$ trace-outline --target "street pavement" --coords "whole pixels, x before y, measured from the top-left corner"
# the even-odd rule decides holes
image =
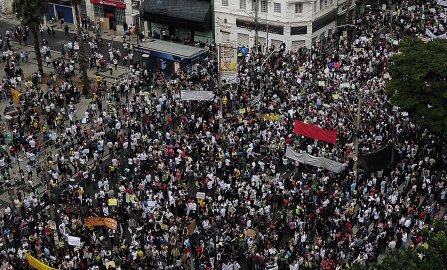
[[[47,26],[54,26],[55,32],[55,37],[49,37],[46,31],[47,27],[44,25],[44,33],[43,38],[39,33],[39,37],[44,39],[48,41],[50,49],[54,51],[60,52],[62,47],[66,42],[70,41],[74,41],[74,37],[76,29],[74,24],[69,24],[69,34],[66,36],[59,22],[53,23],[47,23]],[[107,43],[110,42],[112,46],[119,48],[122,52],[123,48],[123,35],[117,31],[115,33],[112,31],[102,31],[101,36],[103,39],[102,46],[98,48],[98,51],[104,55],[107,60],[108,58],[108,50]],[[0,34],[3,35],[5,34],[6,30],[10,30],[14,31],[16,26],[20,25],[20,22],[12,15],[3,15],[0,19]],[[31,33],[27,41],[27,45],[33,50],[34,39]],[[136,45],[136,36],[131,36],[127,42],[131,44]],[[134,62],[140,61],[139,55],[135,53],[134,58]],[[86,55],[90,49],[89,45],[84,43]],[[92,37],[95,35],[93,31],[89,31],[89,36]],[[15,41],[13,36],[11,40]],[[119,65],[123,64],[119,61]]]
[[[15,51],[23,51],[27,50],[29,53],[29,62],[21,62],[20,65],[24,73],[24,78],[29,78],[33,72],[37,71],[37,62],[32,45],[32,39],[27,46],[23,45],[21,46],[16,42],[12,42],[12,46]],[[118,69],[113,71],[113,75],[110,75],[109,72],[99,72],[106,80],[108,84],[114,82],[117,77],[127,74],[127,68],[122,66],[118,66]],[[81,120],[84,116],[84,113],[88,107],[90,99],[82,96],[79,103],[75,105],[77,112],[77,118]],[[5,190],[4,182],[0,182],[0,209],[3,209],[7,204],[11,202],[11,198]],[[14,172],[18,173],[20,169],[24,169],[26,165],[23,153],[19,153],[19,161],[12,165],[11,174]],[[56,42],[50,42],[52,49],[56,49],[58,45],[62,46],[64,42],[68,41],[69,37],[65,37],[62,32],[56,32]],[[42,150],[37,162],[42,164],[48,154],[54,153],[56,150],[53,146]],[[45,188],[43,183],[41,183],[39,178],[33,176],[33,184],[39,194],[45,192]],[[0,31],[3,35],[6,30],[15,27],[15,25],[9,22],[5,22],[3,17],[0,21]],[[0,112],[3,112],[6,106],[9,105],[10,99],[0,100]],[[59,50],[52,50],[53,59],[62,56]],[[96,68],[92,70],[88,70],[88,76],[93,79],[95,79]],[[0,77],[2,77],[6,63],[0,62]],[[0,125],[7,127],[6,121],[4,117],[0,117]],[[45,64],[43,65],[44,73],[49,74],[52,70],[51,68],[47,68]],[[47,90],[46,81],[42,81],[41,88],[45,91]],[[20,190],[23,186],[19,186],[12,182],[15,190]],[[34,171],[34,175],[36,175],[35,170]]]

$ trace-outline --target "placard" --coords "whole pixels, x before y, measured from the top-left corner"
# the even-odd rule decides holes
[[[253,238],[254,238],[257,232],[255,231],[257,230],[251,229],[247,229],[246,234],[248,237]]]
[[[206,196],[204,192],[197,192],[196,197],[197,199],[201,199],[204,200]]]
[[[108,199],[108,206],[117,206],[117,205],[118,202],[116,198],[110,198],[112,199]]]
[[[194,234],[194,232],[196,228],[196,223],[197,223],[195,219],[187,228],[188,235],[190,235]]]

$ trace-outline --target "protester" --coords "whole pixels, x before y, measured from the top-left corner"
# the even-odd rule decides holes
[[[2,269],[24,269],[29,264],[24,254],[30,254],[45,264],[62,269],[180,269],[192,261],[197,269],[318,269],[348,269],[354,263],[367,264],[389,249],[413,249],[418,245],[424,245],[434,221],[447,219],[441,210],[446,204],[447,156],[442,154],[442,140],[411,121],[407,112],[390,104],[384,88],[389,78],[390,57],[397,53],[403,27],[410,30],[409,35],[424,33],[425,29],[419,29],[417,19],[402,22],[401,17],[422,6],[420,1],[398,3],[390,19],[385,11],[370,12],[356,22],[350,39],[334,38],[325,43],[337,42],[332,52],[322,43],[295,51],[272,46],[264,53],[248,50],[239,60],[238,88],[225,87],[221,96],[209,101],[182,101],[180,90],[212,90],[217,67],[215,44],[210,46],[210,55],[203,67],[189,73],[181,71],[168,77],[163,73],[147,71],[134,61],[132,48],[125,42],[122,48],[107,44],[109,55],[98,53],[101,38],[84,36],[90,47],[88,59],[91,69],[113,72],[112,65],[126,65],[128,72],[108,85],[99,73],[88,106],[79,120],[75,105],[82,100],[80,90],[70,81],[79,59],[75,40],[62,46],[67,56],[53,60],[53,76],[66,75],[63,83],[51,83],[43,90],[36,73],[20,86],[16,52],[11,50],[7,33],[0,43],[5,57],[9,60],[2,86],[4,92],[16,86],[22,93],[17,121],[0,136],[1,149],[0,164],[2,178],[10,193],[12,203],[3,210],[1,253]],[[396,165],[378,172],[366,172],[360,168],[357,181],[353,169],[356,125],[353,117],[360,109],[359,146],[360,154],[367,154],[392,144],[403,159]],[[345,169],[340,174],[284,158],[286,146],[319,157],[324,157],[344,164]],[[294,119],[337,131],[337,142],[333,144],[294,134]],[[111,218],[117,225],[88,227],[88,217]],[[49,192],[40,195],[33,186],[33,179],[39,179]],[[10,174],[8,168],[21,165],[19,172]],[[425,8],[435,7],[434,1],[426,1]],[[21,189],[11,189],[11,185],[20,185]],[[58,224],[55,230],[50,220]]]

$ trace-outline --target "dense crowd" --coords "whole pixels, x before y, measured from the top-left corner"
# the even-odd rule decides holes
[[[19,68],[22,53],[10,48],[11,32],[0,38],[2,58],[10,64],[2,82],[2,92],[14,87],[21,90],[18,119],[0,133],[0,168],[3,186],[9,191],[12,203],[5,208],[1,222],[2,236],[0,256],[3,269],[26,269],[25,252],[58,269],[136,269],[181,269],[192,262],[196,269],[266,269],[347,269],[354,263],[367,264],[389,249],[413,249],[426,242],[433,220],[445,220],[447,155],[441,153],[442,141],[424,128],[411,122],[407,113],[389,103],[384,87],[389,78],[390,57],[398,52],[398,44],[403,35],[424,34],[426,24],[438,35],[443,21],[436,17],[444,12],[432,1],[427,1],[423,7],[434,15],[425,21],[420,1],[406,1],[395,5],[395,12],[374,11],[355,21],[349,39],[334,36],[335,50],[327,53],[323,45],[315,44],[312,48],[293,51],[271,47],[264,54],[252,49],[239,59],[238,88],[225,87],[221,98],[216,96],[212,101],[181,101],[180,90],[212,88],[217,66],[215,46],[210,45],[210,56],[203,69],[190,73],[180,72],[169,77],[162,73],[144,70],[132,60],[133,48],[125,42],[122,47],[108,43],[109,55],[103,56],[96,49],[102,42],[99,37],[83,37],[90,47],[89,69],[115,68],[118,63],[128,66],[128,73],[109,84],[99,80],[81,119],[75,106],[82,98],[81,91],[71,81],[77,66],[77,40],[69,41],[61,50],[63,58],[51,60],[53,82],[45,86],[39,73],[34,73],[30,81],[22,82],[23,75]],[[370,153],[392,143],[399,152],[403,160],[391,168],[372,173],[359,170],[357,182],[353,169],[356,110],[361,110],[361,122],[358,131],[361,153]],[[285,146],[346,164],[345,170],[338,174],[284,158]],[[328,129],[337,128],[337,144],[331,144],[294,134],[293,125],[295,118]],[[86,217],[104,217],[116,219],[118,226],[116,230],[105,226],[92,228],[84,225]],[[67,235],[81,238],[81,245],[70,245],[64,239]],[[37,178],[50,192],[38,193],[33,184]],[[57,73],[65,76],[63,84],[56,84]],[[8,170],[17,164],[23,165],[18,172]],[[56,229],[51,228],[50,219],[59,224]],[[253,103],[259,95],[261,102]],[[218,117],[222,108],[223,120]],[[109,200],[116,199],[116,206]]]

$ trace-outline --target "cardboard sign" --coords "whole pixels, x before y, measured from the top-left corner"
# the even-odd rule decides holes
[[[187,228],[188,235],[192,235],[194,232],[196,228],[196,220],[194,220]]]
[[[148,207],[155,207],[157,203],[155,202],[157,201],[145,201],[145,205]]]
[[[167,231],[168,229],[168,225],[166,224],[162,224],[160,225],[162,230]]]
[[[117,206],[117,201],[118,203],[117,199],[113,198],[112,199],[108,199],[108,206]]]
[[[254,238],[254,237],[256,234],[257,233],[256,230],[252,229],[247,229],[246,234],[248,237],[253,238]]]
[[[110,261],[105,264],[107,270],[108,269],[111,267],[115,268],[116,266],[114,261]]]

